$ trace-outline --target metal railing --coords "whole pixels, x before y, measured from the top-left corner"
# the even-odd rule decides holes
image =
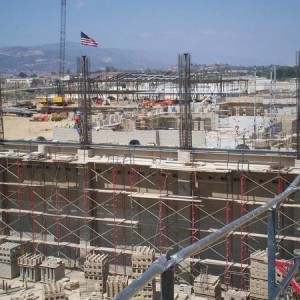
[[[135,280],[115,297],[115,300],[129,300],[144,287],[147,283],[158,275],[188,258],[199,253],[204,249],[213,244],[231,232],[264,213],[280,204],[290,195],[299,189],[300,180],[300,176],[299,174],[286,190],[273,198],[264,204],[249,212],[243,216],[228,224],[223,227],[200,240],[183,249],[171,256],[169,260],[164,256],[160,256],[139,278]]]

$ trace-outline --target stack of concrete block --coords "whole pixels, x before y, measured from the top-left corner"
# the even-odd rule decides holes
[[[40,298],[39,296],[34,294],[34,292],[30,291],[23,291],[20,295],[16,296],[11,296],[10,300],[36,300]]]
[[[65,292],[62,284],[58,284],[56,283],[54,284],[46,284],[44,287],[44,299],[47,300],[54,300],[52,299],[59,300],[67,300],[68,298]]]
[[[180,300],[191,299],[192,294],[193,286],[185,284],[181,284],[179,285],[175,285],[174,288],[174,299]]]
[[[246,291],[242,291],[230,289],[224,292],[223,291],[222,297],[223,295],[223,300],[249,300],[250,298],[250,292]]]
[[[81,283],[80,285],[80,289],[79,296],[80,300],[84,300],[87,299],[87,300],[89,299],[89,295],[90,293],[86,285],[86,284]]]
[[[65,275],[65,266],[62,260],[62,259],[51,256],[49,256],[44,260],[40,266],[41,272],[41,282],[48,283],[54,283],[66,276]]]
[[[267,254],[265,250],[258,250],[250,255],[250,263],[251,267],[250,272],[250,292],[251,298],[264,299],[268,299],[268,263]]]
[[[108,255],[103,254],[99,254],[92,253],[88,254],[84,263],[84,274],[85,278],[89,280],[93,280],[99,282],[100,287],[100,291],[102,294],[105,293],[106,287],[106,282],[109,270]]]
[[[132,259],[132,278],[135,279],[141,276],[141,274],[145,272],[152,264],[154,260],[155,256],[155,254],[154,250],[149,247],[143,246],[137,246],[133,248]],[[144,289],[137,294],[134,299],[153,299],[155,294],[156,288],[155,279],[152,279],[144,288]]]
[[[75,290],[79,288],[79,281],[75,280],[70,280],[72,281],[67,282],[64,287],[66,290]]]
[[[45,258],[42,254],[33,254],[26,253],[18,258],[18,264],[20,268],[20,280],[25,280],[32,282],[36,282],[40,280],[41,280],[41,273],[40,266]]]
[[[5,242],[1,244],[0,245],[0,267],[1,277],[4,278],[10,279],[14,278],[18,276],[20,272],[18,264],[18,258],[21,254],[20,253],[20,248],[21,250],[20,244],[11,242]]]
[[[107,299],[109,300],[114,299],[115,296],[119,294],[122,290],[128,286],[128,277],[126,276],[116,275],[118,276],[108,276],[106,284]]]
[[[175,292],[174,299],[177,300],[187,300],[191,299],[191,296],[185,293]]]
[[[220,277],[207,274],[200,274],[199,276],[195,278],[194,283],[194,292],[196,296],[200,296],[204,297],[208,299],[213,299],[220,300],[221,298],[221,284]]]
[[[103,298],[103,296],[101,292],[100,291],[99,285],[95,282],[91,281],[86,281],[88,282],[80,283],[80,290],[79,294],[80,296],[80,300],[98,300]]]

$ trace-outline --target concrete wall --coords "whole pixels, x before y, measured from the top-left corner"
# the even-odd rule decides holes
[[[158,145],[158,139],[160,143],[160,146],[173,147],[177,147],[179,144],[179,135],[177,130],[161,130],[157,131],[151,130],[138,130],[130,132],[117,131],[103,130],[99,131],[93,130],[92,137],[93,143],[106,143],[115,144],[128,145],[130,141],[134,139],[140,141],[141,145],[146,145],[149,143],[154,143]],[[58,128],[53,128],[53,140],[56,140],[60,142],[79,142],[79,136],[76,129],[61,128],[57,127]],[[205,143],[205,131],[193,131],[193,147],[204,147]]]
[[[90,162],[61,160],[56,162],[49,159],[29,160],[22,156],[13,157],[14,152],[7,153],[7,157],[0,157],[0,167],[4,175],[2,180],[10,184],[2,190],[2,197],[8,200],[3,208],[9,211],[9,218],[4,218],[1,227],[2,233],[7,226],[8,235],[24,237],[37,242],[37,250],[53,255],[58,251],[64,257],[79,264],[84,251],[89,251],[89,247],[105,248],[110,257],[110,261],[123,267],[125,259],[117,253],[116,244],[121,249],[130,251],[132,245],[151,246],[158,254],[167,250],[175,252],[198,238],[202,238],[224,226],[228,218],[237,219],[241,214],[241,201],[245,202],[246,206],[245,210],[250,210],[258,205],[257,201],[264,202],[278,194],[278,170],[266,170],[266,162],[279,162],[279,156],[247,152],[251,172],[245,172],[245,181],[241,181],[242,173],[238,167],[239,162],[244,159],[243,154],[238,152],[229,154],[219,152],[205,151],[191,153],[174,149],[161,150],[166,162],[159,160],[142,160],[147,154],[144,148],[128,149],[100,148],[91,148]],[[225,266],[224,261],[226,257],[226,248],[230,250],[230,258],[239,266],[241,247],[240,229],[233,236],[233,250],[224,239],[214,246],[202,252],[198,258],[211,260],[208,271],[215,274],[223,274]],[[287,236],[281,241],[283,258],[288,258],[298,243],[293,240],[296,234],[297,224],[291,220],[299,220],[299,207],[297,212],[287,206],[281,206],[283,213],[277,223],[281,229],[291,225],[281,233]],[[244,252],[245,264],[249,252],[266,248],[267,223],[264,217],[243,227],[243,233],[250,232],[250,236],[244,239],[250,247]],[[56,149],[49,145],[46,150],[54,159],[55,150],[60,153],[75,152],[79,149],[61,146]],[[122,159],[121,151],[135,155],[131,163]],[[286,185],[291,182],[297,171],[285,175]],[[111,155],[118,154],[119,162],[110,160],[102,154]],[[292,163],[293,157],[282,157],[283,164]],[[228,204],[232,204],[231,212],[227,212]],[[156,155],[161,152],[145,149]],[[178,155],[172,161],[170,155]],[[184,268],[189,269],[188,261]],[[258,169],[253,171],[253,165]],[[33,209],[37,214],[32,214]],[[195,158],[197,163],[193,164]]]

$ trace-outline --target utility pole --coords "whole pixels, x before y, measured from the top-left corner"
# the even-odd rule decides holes
[[[274,133],[275,127],[274,125],[276,121],[276,109],[275,104],[276,86],[276,66],[272,66],[270,72],[271,87],[270,92],[270,106],[269,111],[270,109],[269,118],[269,138],[272,145],[272,140]]]

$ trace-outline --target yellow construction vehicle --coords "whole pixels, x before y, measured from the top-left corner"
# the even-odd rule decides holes
[[[59,113],[53,113],[51,116],[51,121],[61,121],[62,119],[62,115]]]
[[[40,100],[40,103],[45,106],[50,105],[50,99],[48,97],[44,97],[44,98]]]
[[[62,106],[66,106],[67,104],[67,102],[66,102],[64,97],[60,96],[55,96],[52,100],[52,105]]]
[[[60,106],[64,106],[68,105],[68,103],[65,99],[64,97],[60,96],[56,96],[52,98],[45,97],[39,102],[45,106],[49,106],[53,105]]]

